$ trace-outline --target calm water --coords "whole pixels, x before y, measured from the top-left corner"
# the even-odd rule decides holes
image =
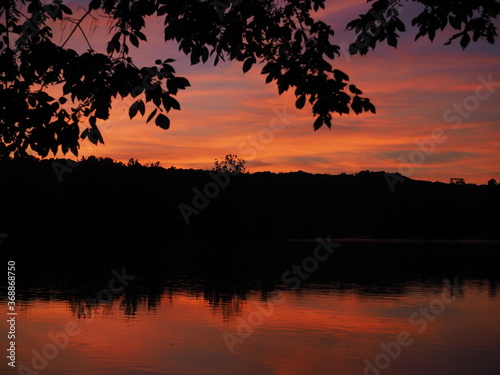
[[[16,369],[9,368],[4,357],[0,374],[18,374],[21,365],[43,374],[229,374],[233,375],[248,374],[304,375],[335,374],[346,375],[371,374],[498,375],[500,371],[500,299],[497,293],[498,279],[484,278],[462,278],[446,281],[443,277],[361,281],[310,282],[295,290],[282,283],[265,286],[262,282],[241,292],[229,292],[217,283],[186,278],[175,282],[162,281],[162,285],[142,287],[148,283],[140,277],[133,279],[122,293],[115,292],[109,302],[86,302],[88,296],[95,296],[109,285],[105,278],[82,291],[81,286],[29,286],[17,306]],[[3,346],[7,344],[7,325],[3,323],[0,330]],[[6,300],[1,300],[1,310],[7,311]],[[108,299],[106,292],[101,292],[102,299]]]

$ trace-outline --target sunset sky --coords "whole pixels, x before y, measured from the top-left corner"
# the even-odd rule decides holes
[[[81,155],[108,156],[120,161],[136,158],[142,163],[160,161],[163,167],[196,168],[210,169],[214,160],[232,152],[245,159],[250,172],[264,171],[283,172],[302,170],[314,173],[353,173],[364,170],[399,172],[412,178],[448,182],[451,177],[463,177],[466,181],[484,184],[491,178],[500,179],[500,54],[499,41],[494,46],[484,42],[472,44],[463,52],[459,45],[443,46],[451,32],[439,33],[432,44],[426,37],[414,43],[415,31],[409,21],[418,9],[411,5],[401,8],[401,18],[406,21],[407,32],[402,34],[397,50],[382,44],[367,56],[342,56],[335,59],[332,66],[347,73],[350,78],[377,107],[377,114],[334,116],[332,130],[325,127],[315,132],[312,126],[314,120],[310,106],[306,105],[302,110],[295,109],[293,90],[279,97],[275,83],[265,85],[265,76],[260,74],[261,67],[257,66],[244,75],[241,63],[222,63],[214,68],[212,59],[205,65],[190,66],[187,57],[178,52],[176,45],[163,43],[163,19],[150,19],[147,28],[148,43],[132,53],[137,65],[153,65],[156,59],[175,58],[173,65],[178,75],[188,78],[192,86],[177,95],[182,110],[170,112],[171,126],[166,132],[138,116],[130,122],[127,109],[133,101],[116,102],[110,120],[101,125],[106,145],[96,147],[85,141],[81,148]],[[325,9],[316,16],[332,26],[336,32],[333,43],[346,46],[354,40],[354,32],[344,32],[346,24],[368,8],[364,1],[345,0],[339,1],[327,0]],[[94,50],[102,51],[109,37],[106,21],[102,19],[90,38]],[[440,142],[426,148],[427,154],[421,153],[418,143],[434,135]],[[77,34],[72,41],[74,48],[85,49],[83,38]],[[455,103],[466,107],[460,115],[454,112]],[[484,87],[481,80],[499,82],[496,86]],[[73,7],[77,1],[64,2]],[[83,27],[90,34],[90,24]],[[269,130],[272,124],[278,131]]]

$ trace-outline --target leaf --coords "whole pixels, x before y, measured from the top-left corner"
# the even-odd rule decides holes
[[[35,95],[37,100],[40,102],[50,103],[51,102],[55,100],[55,99],[43,91],[37,91]]]
[[[388,35],[387,41],[389,46],[395,47],[396,49],[398,42],[398,38],[397,40],[396,34],[390,34],[392,35]]]
[[[359,48],[357,47],[356,43],[351,43],[353,44],[349,45],[349,53],[350,55],[354,55],[358,53],[359,52]]]
[[[129,109],[129,115],[130,119],[133,119],[136,115],[139,110],[139,101],[137,101],[133,103]]]
[[[415,37],[415,41],[419,39],[420,37],[425,35],[427,32],[421,29],[420,30],[416,35]]]
[[[135,86],[131,91],[130,93],[132,97],[133,98],[134,98],[140,95],[144,90],[145,89],[144,86]]]
[[[394,20],[395,25],[397,29],[398,30],[402,32],[406,31],[406,28],[404,24],[399,18],[395,17]]]
[[[146,123],[146,124],[150,122],[151,120],[156,114],[158,110],[159,109],[155,108],[148,117]]]
[[[327,57],[333,60],[334,58],[334,50],[333,46],[328,46],[325,50],[325,55],[326,53]]]
[[[170,125],[170,121],[168,117],[162,114],[160,114],[156,117],[155,122],[155,124],[161,128],[166,130],[169,129]]]
[[[161,103],[161,96],[157,95],[156,95],[152,97],[152,100],[154,104],[158,107],[160,107]]]
[[[250,69],[254,63],[255,62],[255,58],[253,56],[246,59],[243,65],[243,72],[245,73],[250,70]]]
[[[357,88],[356,86],[351,84],[350,86],[349,84],[349,89],[351,93],[355,94],[359,95],[357,94],[362,94],[362,91]]]
[[[82,139],[83,141],[88,135],[88,131],[89,133],[88,129],[84,129],[82,132],[81,136],[80,136]]]
[[[319,129],[323,124],[323,120],[321,116],[319,116],[315,121],[313,125],[315,131]]]
[[[139,47],[139,41],[137,37],[133,34],[130,34],[129,37],[129,39],[132,45],[136,46],[134,47]]]
[[[147,37],[141,32],[139,31],[135,31],[135,34],[140,40],[147,41]]]
[[[481,37],[481,33],[480,31],[476,29],[475,31],[474,29],[473,37],[473,41],[476,42],[477,42],[480,37]]]
[[[319,97],[316,102],[313,106],[313,112],[318,114],[322,114],[323,115],[329,111],[329,105],[328,100],[324,97]]]
[[[179,102],[174,98],[170,96],[169,95],[169,100],[171,107],[172,108],[176,110],[180,110],[181,109],[180,106]]]
[[[143,117],[145,113],[145,105],[143,101],[144,100],[139,100],[139,108],[138,108],[140,113]]]
[[[354,20],[349,22],[347,25],[345,30],[351,30],[353,29],[358,25],[359,21],[360,20],[356,19]]]
[[[94,128],[96,127],[96,118],[95,116],[91,116],[90,118],[89,116],[89,123],[93,129]]]
[[[167,93],[162,93],[161,98],[161,99],[163,106],[167,112],[169,112],[171,108],[171,105],[170,100],[171,96]]]
[[[103,144],[104,144],[104,141],[100,132],[98,128],[97,127],[90,130],[89,139],[90,141],[96,145],[99,142]]]
[[[73,14],[72,10],[68,7],[65,5],[61,3],[58,4],[58,5],[60,9],[61,9],[63,13],[71,15],[72,14]]]
[[[92,0],[89,4],[89,9],[95,9],[93,10],[100,8],[101,4],[101,0]]]
[[[201,55],[202,60],[203,64],[204,62],[205,64],[209,57],[209,52],[207,48],[205,47],[203,47]]]
[[[128,37],[133,46],[138,47],[139,47],[139,39],[137,39],[137,38],[134,34],[130,34],[129,37]]]
[[[159,72],[164,74],[159,74],[160,77],[168,77],[168,78],[172,77],[173,73],[175,73],[175,69],[170,65],[165,63],[162,64],[162,68]]]
[[[167,80],[167,88],[169,92],[170,93],[175,94],[178,92],[177,79],[173,77]]]
[[[186,78],[182,77],[176,77],[176,79],[177,85],[179,89],[185,89],[185,87],[191,86],[189,81]]]
[[[158,9],[157,14],[159,16],[161,16],[167,13],[168,9],[168,7],[166,6],[162,6]]]
[[[301,95],[297,100],[295,104],[296,106],[296,108],[301,109],[304,107],[306,99],[306,97],[305,95]]]
[[[433,28],[432,28],[428,30],[429,39],[432,41],[434,40],[436,34],[436,30]]]
[[[199,63],[200,61],[201,54],[198,48],[193,48],[193,51],[192,49],[190,57],[191,63],[191,65],[195,65]]]
[[[343,72],[337,69],[335,69],[334,68],[333,73],[336,81],[342,82],[340,81],[345,80],[348,81],[350,77]]]
[[[464,32],[460,42],[461,47],[464,49],[467,47],[470,42],[471,39],[468,33],[466,32]]]
[[[461,30],[461,23],[462,23],[459,17],[453,17],[451,14],[449,17],[449,22],[452,27],[457,30]]]
[[[355,96],[353,99],[351,106],[354,111],[357,115],[363,111],[363,109],[361,99],[359,96]]]

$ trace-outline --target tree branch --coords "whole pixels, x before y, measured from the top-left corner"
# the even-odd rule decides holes
[[[93,49],[88,39],[85,34],[85,33],[81,27],[82,26],[78,24],[77,27],[81,30],[82,34],[88,45],[90,50],[94,50]]]
[[[80,27],[81,22],[90,14],[91,10],[92,9],[88,9],[86,12],[80,19],[76,24],[72,31],[71,31],[69,35],[61,46],[61,48],[63,48],[72,36],[76,30],[76,29]],[[85,39],[87,39],[86,37]]]

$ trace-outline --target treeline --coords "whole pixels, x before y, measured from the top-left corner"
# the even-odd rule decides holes
[[[109,158],[90,157],[78,163],[63,159],[38,160],[34,159],[0,161],[0,192],[2,200],[0,215],[0,232],[9,234],[9,239],[46,240],[54,239],[92,241],[106,238],[137,239],[266,239],[314,238],[318,236],[384,238],[481,239],[498,239],[500,235],[500,185],[451,184],[413,180],[399,175],[365,171],[354,174],[329,175],[300,172],[278,174],[267,172],[233,175],[216,173],[202,170],[165,169],[156,164],[144,166],[134,159],[125,164],[116,162]]]

